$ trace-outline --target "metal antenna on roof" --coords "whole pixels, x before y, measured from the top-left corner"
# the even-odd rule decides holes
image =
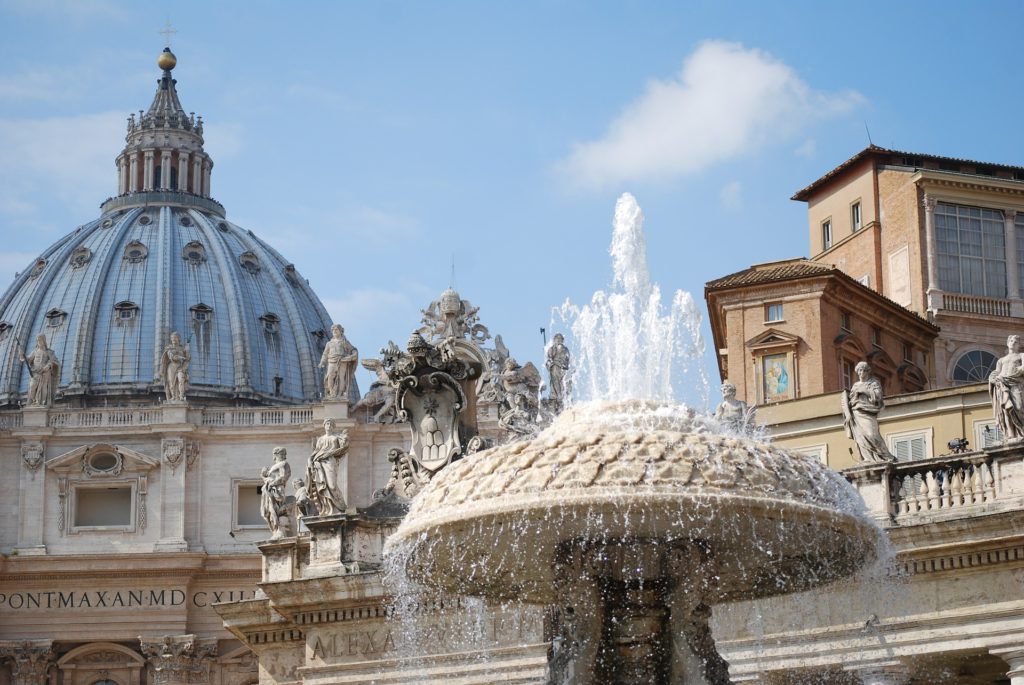
[[[873,140],[872,142],[870,131],[867,124],[866,119],[864,122],[864,126],[866,131],[869,143],[869,146],[873,145]]]

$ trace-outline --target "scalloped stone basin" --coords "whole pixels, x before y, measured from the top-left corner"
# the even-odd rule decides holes
[[[566,411],[536,439],[492,448],[446,467],[413,502],[408,515],[384,548],[415,581],[453,593],[571,607],[567,615],[578,624],[581,611],[591,615],[567,643],[576,642],[571,660],[590,662],[563,682],[626,682],[617,665],[633,660],[660,664],[661,671],[643,682],[728,682],[727,669],[710,642],[707,615],[711,604],[805,590],[848,576],[876,558],[881,531],[865,514],[862,501],[845,479],[816,460],[750,439],[712,433],[706,420],[691,418],[681,406],[631,401],[584,405]],[[695,667],[674,662],[673,638],[687,631],[688,652],[702,675],[681,681],[675,674]],[[588,654],[587,639],[599,645]]]

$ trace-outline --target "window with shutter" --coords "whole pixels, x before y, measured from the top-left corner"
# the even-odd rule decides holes
[[[898,461],[908,461],[922,459],[928,457],[927,440],[927,436],[923,433],[911,435],[903,435],[891,438],[891,450]]]

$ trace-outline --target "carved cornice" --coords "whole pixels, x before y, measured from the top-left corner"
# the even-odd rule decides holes
[[[900,560],[900,568],[904,573],[912,575],[920,575],[939,572],[958,571],[965,569],[973,569],[1011,563],[1018,564],[1024,561],[1024,542],[1016,545],[1002,548],[988,549],[922,556],[918,558],[905,558]]]
[[[385,617],[387,612],[384,606],[376,604],[350,608],[306,611],[297,614],[292,618],[298,625],[306,625],[320,623],[330,623],[362,620]]]
[[[258,645],[283,642],[288,642],[305,641],[305,636],[304,632],[297,628],[288,628],[286,629],[256,631],[244,633],[245,638],[248,644],[253,645]]]
[[[50,667],[54,665],[55,658],[52,649],[52,640],[28,640],[25,641],[0,642],[0,657],[9,661],[11,668],[11,685],[45,685],[46,680]]]

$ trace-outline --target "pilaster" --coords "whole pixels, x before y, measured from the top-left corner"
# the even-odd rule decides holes
[[[0,642],[0,658],[8,659],[11,669],[11,685],[46,685],[49,671],[54,664],[54,657],[51,640],[32,640],[28,641],[8,641]]]
[[[185,526],[186,475],[191,453],[197,448],[193,442],[183,437],[166,437],[161,442],[161,537],[155,548],[161,551],[186,551]]]
[[[160,182],[160,190],[171,189],[171,149],[162,149],[160,153],[161,177]]]
[[[202,167],[201,160],[201,155],[195,154],[192,158],[192,171],[191,175],[192,187],[192,192],[197,195],[202,195],[201,186],[201,171]]]
[[[187,185],[189,162],[189,153],[179,149],[178,154],[178,185],[177,190],[182,191],[186,191],[188,186]]]
[[[930,312],[937,312],[941,307],[941,291],[939,285],[938,270],[937,241],[935,231],[934,212],[937,202],[934,197],[925,194],[922,201],[922,205],[925,211],[925,228],[927,275],[927,288],[926,292],[927,308]]]
[[[144,151],[144,169],[143,190],[152,190],[154,182],[154,150],[150,149]]]
[[[22,442],[21,447],[22,467],[19,471],[20,479],[18,513],[19,527],[18,543],[15,549],[19,555],[38,555],[45,554],[43,533],[45,484],[45,444],[39,440],[29,439]]]
[[[139,190],[138,185],[138,155],[133,151],[131,154],[129,161],[129,167],[128,192],[135,192]]]

